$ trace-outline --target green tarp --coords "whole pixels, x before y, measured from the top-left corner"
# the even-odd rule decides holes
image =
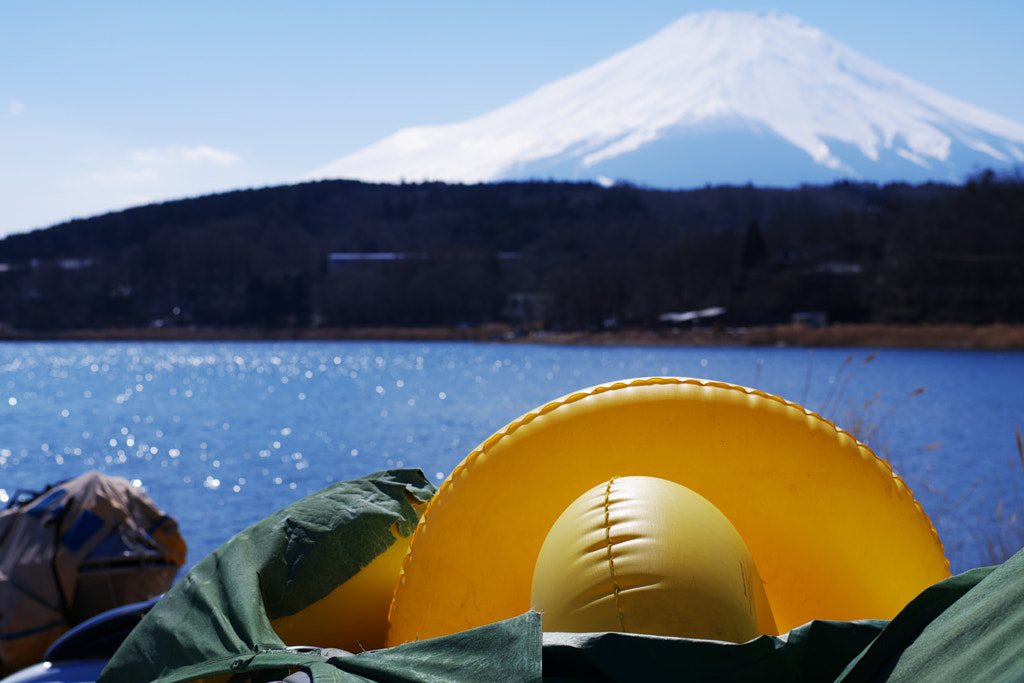
[[[779,637],[764,636],[743,644],[612,633],[541,633],[541,615],[533,613],[453,635],[355,655],[331,651],[289,652],[270,626],[269,619],[298,611],[320,598],[388,547],[395,537],[390,530],[395,522],[406,536],[416,522],[412,503],[427,499],[434,489],[418,470],[390,470],[328,488],[285,509],[241,533],[198,564],[158,604],[127,639],[103,673],[101,683],[133,681],[185,682],[209,675],[260,672],[252,680],[279,680],[291,670],[306,670],[315,681],[602,681],[729,681],[1024,680],[1024,551],[997,567],[979,569],[948,579],[924,591],[891,621],[814,621]]]
[[[239,533],[200,562],[171,588],[131,634],[113,658],[100,680],[111,683],[192,680],[191,666],[217,660],[231,665],[237,655],[285,648],[269,621],[296,613],[329,594],[335,587],[348,580],[396,541],[392,528],[405,537],[410,536],[419,518],[413,505],[430,499],[435,489],[418,470],[393,470],[330,486],[275,513]]]

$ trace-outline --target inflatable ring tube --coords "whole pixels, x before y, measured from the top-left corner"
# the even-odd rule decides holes
[[[867,447],[829,421],[781,398],[731,384],[684,378],[646,378],[604,384],[552,401],[510,423],[473,450],[442,484],[415,531],[391,605],[387,645],[448,634],[519,615],[530,610],[531,579],[539,550],[554,521],[581,493],[616,476],[642,475],[664,478],[694,490],[721,510],[743,537],[759,571],[780,634],[814,619],[845,620],[892,617],[923,589],[950,575],[948,561],[932,524],[903,481]]]
[[[395,577],[400,574],[403,560],[409,548],[409,539],[395,533],[394,543],[353,576],[324,597],[295,614],[271,620],[271,626],[285,644],[302,646],[313,642],[319,646],[336,648],[351,652],[378,649],[384,646],[388,612],[392,596]]]

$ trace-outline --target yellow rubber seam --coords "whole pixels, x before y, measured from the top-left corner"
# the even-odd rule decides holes
[[[613,477],[607,482],[604,501],[604,514],[607,554],[610,577],[612,584],[616,610],[618,614],[621,632],[625,632],[624,622],[624,618],[619,600],[620,589],[616,578],[612,548],[610,514],[610,497],[612,484],[617,477]]]

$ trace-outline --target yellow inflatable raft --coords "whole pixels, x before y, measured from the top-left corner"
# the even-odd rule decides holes
[[[434,495],[412,539],[388,614],[387,646],[449,634],[519,615],[531,609],[531,584],[541,546],[558,517],[582,494],[617,477],[644,476],[676,483],[706,499],[725,516],[742,538],[758,571],[775,625],[760,628],[782,633],[814,619],[845,620],[892,617],[924,588],[950,575],[943,548],[929,520],[903,481],[864,445],[823,418],[781,398],[731,384],[684,378],[646,378],[610,383],[573,393],[535,409],[498,431],[466,457]]]

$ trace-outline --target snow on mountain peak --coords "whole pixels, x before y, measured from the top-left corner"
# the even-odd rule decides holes
[[[306,179],[350,178],[376,182],[424,181],[479,182],[544,175],[575,179],[604,177],[605,167],[643,150],[656,150],[659,142],[728,129],[781,139],[805,153],[815,163],[838,174],[856,176],[865,165],[894,155],[922,169],[947,166],[955,146],[1000,162],[1024,162],[1024,126],[955,99],[884,68],[795,17],[778,13],[708,11],[687,15],[642,42],[577,73],[548,84],[514,102],[473,119],[448,125],[407,128],[312,172]],[[666,145],[660,164],[698,166],[705,160]]]

